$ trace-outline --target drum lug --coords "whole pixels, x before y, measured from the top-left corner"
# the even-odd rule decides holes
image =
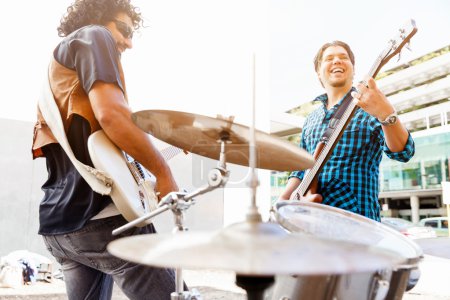
[[[389,281],[385,280],[384,271],[379,271],[374,275],[372,287],[370,290],[369,298],[367,299],[378,300],[384,300],[386,297],[388,293],[390,284]]]

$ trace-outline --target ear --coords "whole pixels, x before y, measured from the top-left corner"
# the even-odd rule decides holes
[[[318,79],[322,87],[324,87],[321,77],[320,73],[318,72],[316,72],[316,73],[318,77]]]
[[[319,80],[319,81],[323,81],[321,80],[321,76],[320,72],[317,71],[316,73]]]

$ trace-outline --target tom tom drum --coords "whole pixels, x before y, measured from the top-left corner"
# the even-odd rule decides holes
[[[268,298],[273,300],[316,299],[366,299],[370,300],[387,299],[401,299],[405,291],[413,287],[419,275],[418,264],[423,256],[422,250],[415,242],[396,231],[380,223],[357,214],[333,207],[316,203],[293,201],[279,201],[271,212],[271,218],[275,220],[289,232],[303,233],[333,240],[341,240],[373,246],[392,251],[404,258],[401,263],[389,269],[384,269],[369,273],[361,273],[319,276],[314,275],[310,276],[277,276],[275,284],[268,294]]]

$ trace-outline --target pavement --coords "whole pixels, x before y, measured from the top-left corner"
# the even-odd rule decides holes
[[[450,259],[429,255],[425,255],[419,266],[421,273],[420,279],[415,287],[404,294],[402,300],[450,300]],[[242,300],[247,299],[245,291],[235,285],[235,275],[233,272],[213,270],[183,270],[183,277],[187,284],[191,288],[196,288],[200,293],[203,300],[210,299]],[[27,300],[58,300],[67,299],[64,282],[58,279],[54,279],[52,283],[42,282],[38,282],[32,285],[25,285],[18,288],[0,288],[0,299],[5,300],[16,300],[20,299]],[[128,298],[115,286],[112,299],[115,300],[125,300]]]

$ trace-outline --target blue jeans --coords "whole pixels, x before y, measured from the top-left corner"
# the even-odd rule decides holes
[[[160,300],[170,299],[170,294],[175,291],[175,275],[173,270],[167,269],[155,268],[125,261],[110,254],[106,249],[108,243],[115,239],[138,234],[156,233],[152,224],[141,228],[134,228],[127,231],[118,236],[112,236],[112,230],[128,223],[121,215],[90,221],[80,230],[67,234],[43,236],[47,248],[57,261],[61,264],[69,300],[111,300],[113,281],[117,284],[129,299],[141,300],[145,299]]]

